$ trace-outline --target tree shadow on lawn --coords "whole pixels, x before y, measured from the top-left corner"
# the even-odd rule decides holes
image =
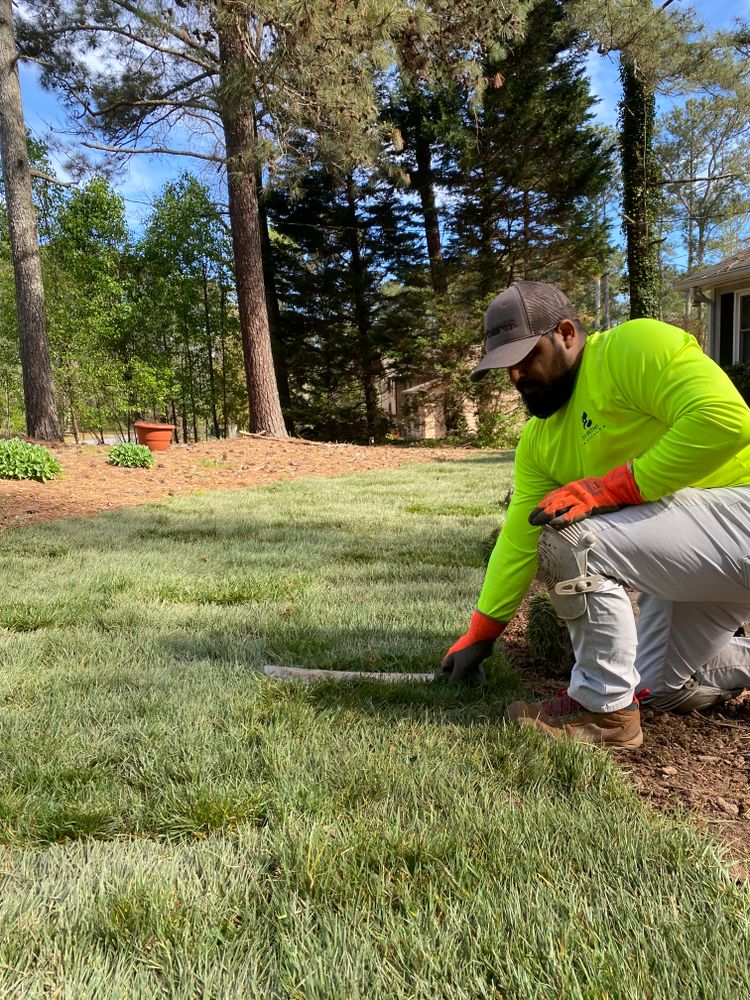
[[[485,684],[468,687],[452,685],[440,677],[430,683],[405,683],[370,681],[336,682],[320,682],[307,685],[306,700],[321,709],[336,708],[347,708],[369,717],[407,718],[416,722],[434,719],[434,714],[437,710],[445,721],[453,724],[470,726],[490,722],[501,723],[507,703],[520,696],[520,681],[508,673],[495,670]]]
[[[390,535],[372,523],[366,529],[350,524],[346,513],[335,509],[311,516],[308,507],[298,519],[286,516],[283,507],[273,514],[269,511],[270,497],[263,497],[263,516],[256,516],[250,498],[242,496],[236,512],[229,514],[223,504],[212,506],[212,494],[203,494],[201,505],[187,510],[176,506],[176,500],[107,512],[94,518],[74,518],[35,525],[3,539],[2,553],[45,558],[67,556],[76,552],[131,553],[139,547],[164,542],[219,544],[248,542],[256,553],[264,545],[293,544],[298,540],[305,543],[305,558],[309,549],[335,555],[343,545],[349,550],[355,542],[369,550],[375,544],[383,559],[401,555],[406,540],[411,554],[427,553],[425,561],[429,562],[436,549],[434,522],[424,520],[442,513],[452,516],[440,519],[440,548],[452,554],[457,541],[463,538],[466,552],[472,544],[481,549],[490,533],[476,528],[476,522],[483,518],[500,518],[500,495],[496,505],[470,502],[412,503],[414,497],[404,496],[401,508],[389,511],[403,516],[408,532]],[[226,497],[227,491],[214,494],[217,499]],[[505,487],[499,487],[498,493],[505,493]]]
[[[75,559],[81,592],[86,594],[88,572],[111,574],[115,582],[92,611],[85,605],[75,620],[120,633],[137,626],[131,607],[136,594],[144,621],[171,662],[242,664],[258,671],[264,663],[330,669],[418,673],[438,670],[444,652],[460,634],[460,628],[432,627],[434,618],[452,620],[451,608],[465,604],[467,623],[476,582],[486,557],[487,531],[472,514],[454,519],[441,518],[438,539],[433,516],[408,515],[407,529],[350,523],[342,511],[305,507],[298,523],[290,523],[288,510],[266,494],[256,499],[250,493],[229,509],[224,494],[192,505],[185,498],[150,507],[121,509],[98,519],[78,519],[36,526],[7,541],[11,553],[29,558],[28,576],[46,578],[48,557]],[[307,697],[319,704],[349,704],[364,713],[399,710],[416,718],[433,709],[466,715],[468,721],[501,718],[506,702],[521,694],[520,678],[498,650],[490,663],[486,686],[463,689],[440,681],[433,684],[362,682],[308,686]],[[66,607],[57,608],[58,595],[68,588],[63,574],[26,611],[36,622],[49,601],[50,626],[67,626]],[[248,583],[245,589],[217,586],[225,576]],[[177,593],[171,578],[171,559],[176,558],[175,578],[186,583]],[[279,598],[277,583],[300,582]],[[163,607],[172,608],[162,625],[159,618]],[[227,628],[222,628],[223,608],[228,607]],[[322,578],[324,594],[314,592]],[[152,556],[139,562],[140,550]],[[315,622],[318,613],[329,621]]]
[[[486,464],[495,465],[499,464],[512,463],[515,461],[515,448],[497,453],[465,458],[436,459],[436,464],[445,461],[450,461],[451,465],[459,465],[463,464],[467,465]]]
[[[480,684],[458,685],[448,683],[439,673],[440,658],[452,639],[446,639],[445,633],[422,631],[401,645],[396,633],[388,630],[321,629],[305,629],[298,643],[292,636],[270,635],[236,640],[234,659],[246,662],[249,681],[256,678],[281,691],[288,689],[320,708],[348,708],[367,716],[383,715],[420,720],[436,711],[449,722],[469,725],[490,721],[500,722],[507,704],[522,695],[521,677],[499,650],[486,663],[486,681]],[[383,680],[321,680],[308,683],[267,678],[261,672],[264,664],[304,667],[325,670],[346,670],[383,673]],[[211,639],[207,636],[186,633],[165,635],[162,642],[170,657],[190,663],[210,658]],[[400,682],[388,680],[388,674],[395,673],[436,673],[435,680]],[[216,635],[217,655],[226,660],[232,645],[227,636]],[[415,641],[419,642],[420,650],[415,652]],[[433,649],[442,651],[435,658]]]

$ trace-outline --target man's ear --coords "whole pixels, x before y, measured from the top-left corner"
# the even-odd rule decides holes
[[[577,339],[578,335],[577,327],[573,321],[569,319],[562,319],[559,323],[557,328],[563,340],[565,347],[569,349],[574,345]]]

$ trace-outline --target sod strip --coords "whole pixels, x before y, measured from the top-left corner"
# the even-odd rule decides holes
[[[374,681],[384,683],[422,683],[435,681],[435,672],[419,673],[397,673],[357,671],[323,670],[307,668],[270,665],[263,665],[263,673],[268,677],[279,680],[306,683],[329,681],[338,682],[349,682]]]

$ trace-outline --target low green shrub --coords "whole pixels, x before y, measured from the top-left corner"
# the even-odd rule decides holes
[[[514,412],[506,412],[500,407],[484,411],[479,416],[473,443],[479,448],[498,449],[516,448],[525,421],[524,415]]]
[[[13,438],[8,440],[0,441],[0,478],[11,479],[32,479],[44,483],[57,477],[61,474],[62,468],[56,457],[44,446],[29,443],[18,438]]]
[[[728,366],[724,369],[746,402],[750,405],[750,363],[744,363]]]
[[[107,462],[111,465],[130,468],[150,468],[154,463],[154,456],[150,449],[144,445],[133,443],[121,443],[110,448]]]

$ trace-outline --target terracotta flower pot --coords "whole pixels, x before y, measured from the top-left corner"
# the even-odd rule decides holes
[[[171,442],[173,433],[175,429],[175,425],[163,423],[142,421],[136,421],[134,425],[138,439],[138,443],[147,446],[152,452],[159,451],[164,451],[168,449]]]

